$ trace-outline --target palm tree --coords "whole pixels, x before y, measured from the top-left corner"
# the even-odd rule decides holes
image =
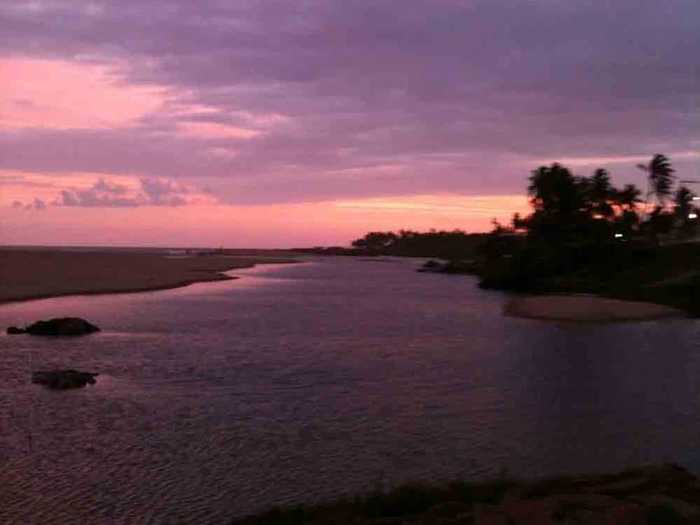
[[[554,163],[550,166],[542,166],[532,172],[529,178],[528,193],[534,212],[528,219],[528,234],[535,237],[547,238],[552,241],[559,242],[572,237],[578,235],[578,230],[586,215],[585,189],[581,183],[581,178],[574,176],[569,170],[558,163]]]
[[[648,207],[650,195],[654,195],[658,206],[663,208],[667,198],[671,196],[675,169],[672,168],[669,158],[662,154],[655,154],[648,164],[639,164],[637,167],[648,175],[648,187],[646,199],[645,209]]]
[[[529,179],[528,193],[531,199],[531,203],[536,210],[550,216],[565,216],[570,215],[578,210],[580,206],[580,198],[576,179],[569,170],[557,163],[550,166],[543,166],[533,171]]]
[[[602,217],[609,218],[615,213],[610,203],[615,191],[610,182],[610,178],[608,172],[604,169],[597,169],[594,173],[589,182],[587,196],[592,206],[594,214]]]

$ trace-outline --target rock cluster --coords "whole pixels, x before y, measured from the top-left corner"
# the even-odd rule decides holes
[[[22,334],[26,333],[31,335],[44,336],[73,336],[84,335],[100,331],[100,328],[81,318],[65,317],[67,318],[57,318],[38,321],[22,329],[14,326],[7,328],[7,334],[12,335]]]
[[[52,389],[64,390],[65,389],[81,388],[89,384],[95,384],[97,373],[84,372],[73,370],[55,370],[53,371],[37,371],[32,374],[32,382],[36,384],[40,384]]]

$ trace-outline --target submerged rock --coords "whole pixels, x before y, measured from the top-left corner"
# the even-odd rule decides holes
[[[73,336],[89,334],[100,331],[98,327],[81,318],[74,318],[68,317],[66,318],[56,318],[46,321],[42,320],[34,323],[26,327],[26,333],[31,335],[46,336]]]
[[[6,332],[8,335],[12,335],[25,334],[27,330],[19,328],[15,326],[12,326],[7,328]]]
[[[57,370],[53,371],[40,371],[32,373],[32,383],[44,385],[49,388],[62,390],[64,389],[81,388],[89,384],[95,384],[95,377],[100,374],[87,372],[82,372],[74,370]]]

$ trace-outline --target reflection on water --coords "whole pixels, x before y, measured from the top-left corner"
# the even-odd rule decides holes
[[[61,298],[0,306],[0,327],[61,315],[82,316],[104,328],[100,334],[69,340],[1,336],[0,352],[0,522],[77,521],[131,523],[149,521],[214,523],[273,504],[314,500],[363,491],[379,482],[391,484],[411,479],[431,480],[494,476],[504,468],[517,475],[535,476],[574,471],[610,470],[642,462],[679,461],[695,469],[700,466],[695,447],[700,430],[698,323],[688,319],[633,324],[581,326],[505,318],[502,314],[503,294],[478,290],[472,278],[415,273],[416,261],[396,260],[386,264],[339,258],[286,266],[266,266],[231,272],[242,279],[150,293]],[[102,373],[95,388],[55,393],[29,383],[30,371],[52,367],[70,367]]]

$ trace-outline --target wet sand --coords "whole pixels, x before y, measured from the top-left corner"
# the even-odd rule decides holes
[[[560,321],[591,322],[640,321],[677,317],[687,317],[684,312],[667,306],[651,303],[620,300],[587,295],[546,295],[542,296],[514,297],[506,304],[504,310],[507,315],[526,318]]]
[[[209,255],[181,257],[170,257],[155,253],[134,253],[114,251],[77,252],[56,250],[39,250],[5,249],[0,251],[0,303],[68,295],[138,292],[174,288],[198,282],[229,280],[234,278],[221,273],[229,270],[250,267],[260,263],[281,263],[294,262],[290,258],[256,255],[247,256]]]

